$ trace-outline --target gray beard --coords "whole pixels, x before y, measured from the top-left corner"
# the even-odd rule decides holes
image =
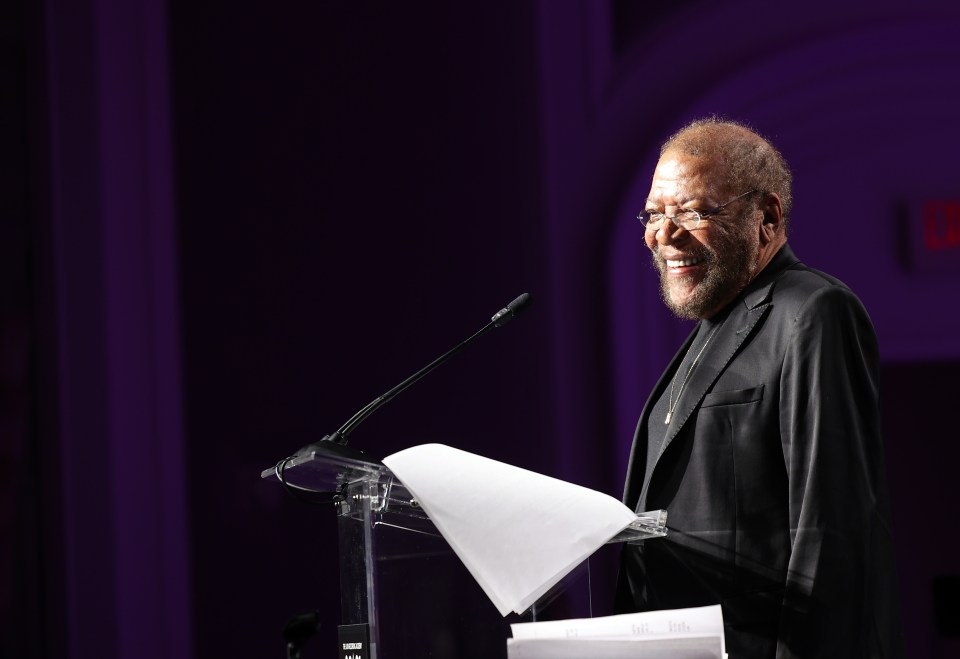
[[[675,303],[670,296],[671,280],[677,283],[686,283],[683,278],[669,277],[666,273],[666,261],[655,252],[652,254],[654,267],[660,272],[660,289],[661,297],[668,309],[679,318],[692,320],[710,317],[721,310],[720,305],[731,300],[744,289],[752,279],[756,265],[756,249],[751,249],[747,241],[738,236],[724,238],[722,248],[725,255],[721,256],[717,251],[704,246],[694,256],[703,258],[707,270],[706,275],[695,287],[692,294],[682,303]]]

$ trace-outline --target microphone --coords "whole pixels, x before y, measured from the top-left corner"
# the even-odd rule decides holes
[[[370,458],[363,453],[347,446],[348,436],[363,421],[398,394],[407,389],[426,375],[494,328],[502,326],[527,309],[531,303],[530,293],[523,293],[494,315],[484,327],[382,395],[370,402],[351,417],[335,432],[299,450],[295,455],[303,455],[312,451],[323,451],[365,462],[371,462]]]
[[[499,327],[505,324],[514,317],[526,309],[530,304],[530,295],[527,293],[523,293],[515,299],[504,308],[497,312],[491,319],[495,327]]]

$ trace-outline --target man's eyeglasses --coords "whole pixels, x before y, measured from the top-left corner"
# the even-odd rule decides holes
[[[637,217],[648,231],[658,231],[668,218],[676,226],[688,231],[699,228],[702,220],[707,220],[721,211],[727,206],[742,198],[759,191],[755,189],[744,193],[714,208],[706,210],[680,209],[672,216],[668,216],[661,212],[653,210],[640,212]]]

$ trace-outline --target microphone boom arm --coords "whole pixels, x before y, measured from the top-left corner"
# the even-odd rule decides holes
[[[389,402],[392,398],[412,385],[446,361],[460,352],[477,339],[496,327],[500,327],[529,306],[531,296],[527,293],[523,293],[502,309],[496,313],[484,327],[385,393],[369,403],[355,414],[335,432],[324,437],[320,442],[329,442],[346,447],[348,435],[361,423],[383,405]],[[312,444],[302,450],[313,448],[317,445]]]
[[[468,338],[421,369],[391,389],[368,404],[354,415],[338,430],[324,439],[346,445],[348,435],[361,423],[383,405],[390,401],[394,396],[408,388],[449,359],[460,352],[475,340],[498,325],[492,320],[488,324]]]

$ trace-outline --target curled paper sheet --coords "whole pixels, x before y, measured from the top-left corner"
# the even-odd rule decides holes
[[[417,500],[427,515],[503,616],[512,611],[522,613],[586,558],[625,528],[637,517],[619,501],[602,493],[440,444],[427,444],[404,450],[382,460]]]

